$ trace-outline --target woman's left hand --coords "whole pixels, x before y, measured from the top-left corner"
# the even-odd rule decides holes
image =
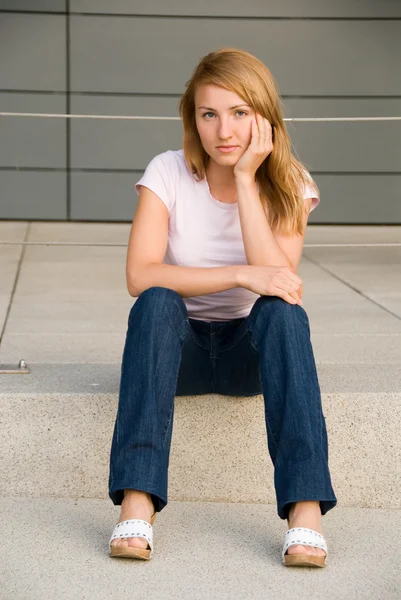
[[[273,149],[273,143],[272,138],[273,136],[271,123],[261,115],[256,113],[255,119],[252,120],[251,129],[251,141],[249,146],[245,152],[238,161],[234,168],[234,174],[236,177],[241,176],[246,176],[254,179],[257,170]]]

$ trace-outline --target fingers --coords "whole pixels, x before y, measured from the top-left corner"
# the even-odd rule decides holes
[[[289,294],[293,299],[295,302],[296,303],[302,306],[302,297],[296,292],[294,292]]]
[[[299,286],[295,287],[292,282],[284,282],[282,283],[276,283],[274,287],[273,293],[288,302],[292,304],[298,304],[302,305],[302,297],[299,292]]]
[[[295,273],[290,269],[287,267],[282,267],[281,270],[280,274],[282,279],[282,281],[289,282],[297,284],[297,287],[301,287],[303,282],[301,278]]]
[[[257,148],[259,147],[260,139],[260,131],[257,120],[256,118],[252,120],[252,126],[251,131],[252,135],[251,139],[251,143],[255,144],[256,149]]]
[[[256,120],[259,133],[259,149],[262,150],[264,149],[266,141],[266,135],[264,119],[263,118],[260,114],[256,113]]]
[[[302,305],[302,301],[296,293],[290,293],[279,288],[276,288],[275,292],[274,290],[272,294],[281,298],[287,302],[293,305]]]
[[[302,299],[300,295],[298,290],[293,290],[295,291],[291,291],[287,292],[289,296],[293,299],[295,303],[300,304],[302,304]]]
[[[302,305],[302,293],[303,295],[302,281],[297,275],[288,269],[284,269],[280,274],[277,283],[276,281],[276,286],[280,293],[278,295],[288,302],[292,304],[298,304]]]
[[[257,113],[255,115],[255,122],[258,130],[259,136],[258,135],[259,149],[260,149],[264,142],[264,137],[263,120],[262,116]]]
[[[260,136],[259,139],[261,145],[263,149],[270,147],[272,144],[272,128],[270,122],[257,112],[256,117],[257,124],[259,131]]]

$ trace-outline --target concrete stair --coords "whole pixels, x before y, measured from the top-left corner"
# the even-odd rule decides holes
[[[127,593],[132,598],[262,598],[271,594],[283,600],[296,596],[314,598],[398,599],[401,586],[396,548],[401,502],[400,438],[401,372],[401,315],[400,248],[305,249],[299,273],[304,281],[304,308],[308,311],[329,439],[329,465],[339,505],[322,520],[329,549],[329,566],[326,570],[284,569],[279,560],[286,524],[277,519],[272,466],[268,455],[262,396],[248,398],[211,395],[176,398],[169,476],[169,504],[155,521],[155,556],[150,563],[108,560],[107,543],[119,513],[107,496],[109,450],[117,405],[121,361],[128,311],[133,301],[125,291],[124,269],[125,249],[90,247],[12,247],[0,248],[0,267],[6,276],[0,282],[0,320],[8,318],[0,351],[0,365],[25,359],[32,372],[28,375],[0,375],[1,430],[0,477],[3,484],[0,501],[6,524],[4,535],[12,545],[3,545],[0,556],[8,574],[3,590],[5,599],[68,598],[108,598]],[[125,225],[26,223],[0,223],[0,240],[126,242],[130,229]],[[305,243],[401,241],[401,228],[311,227]],[[149,578],[140,568],[153,571]]]
[[[11,493],[36,497],[107,498],[108,464],[111,438],[117,406],[117,393],[58,393],[9,393],[0,395],[4,432],[0,477]],[[272,464],[268,455],[262,397],[246,398],[207,395],[176,398],[169,475],[169,496],[171,500],[190,501],[275,503]],[[392,393],[323,394],[323,407],[329,436],[329,461],[333,484],[339,503],[343,506],[382,508],[400,508],[400,490],[399,433],[401,394]],[[34,364],[32,376],[14,376],[33,380],[35,369]]]

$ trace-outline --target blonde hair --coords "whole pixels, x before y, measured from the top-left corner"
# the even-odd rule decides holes
[[[306,209],[303,197],[303,186],[307,181],[315,187],[318,196],[318,189],[314,181],[309,178],[303,166],[291,153],[291,142],[282,115],[281,101],[275,80],[267,67],[258,59],[248,52],[232,48],[222,48],[203,57],[186,84],[186,90],[180,101],[179,110],[184,129],[183,142],[184,157],[190,170],[198,181],[206,178],[206,169],[210,157],[203,148],[197,129],[195,115],[195,93],[199,85],[213,84],[234,92],[238,95],[257,112],[270,121],[273,128],[273,150],[256,172],[256,180],[259,185],[261,202],[268,211],[269,223],[273,230],[286,234],[303,234],[303,221]]]

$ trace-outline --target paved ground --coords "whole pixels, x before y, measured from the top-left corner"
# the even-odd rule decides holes
[[[32,370],[30,375],[0,375],[1,420],[0,467],[2,486],[0,505],[3,518],[3,541],[0,552],[0,600],[147,598],[152,600],[291,599],[398,600],[401,596],[401,578],[399,565],[400,495],[399,403],[401,387],[401,248],[305,248],[299,272],[304,282],[304,306],[309,316],[314,350],[330,436],[336,479],[339,489],[350,490],[361,504],[384,508],[349,508],[342,502],[322,520],[329,549],[327,569],[288,569],[281,565],[280,552],[286,529],[272,504],[240,502],[242,490],[233,480],[231,489],[224,455],[214,465],[235,502],[180,501],[185,458],[178,433],[175,471],[171,481],[175,496],[155,522],[155,555],[150,562],[111,560],[107,555],[107,543],[119,511],[100,495],[107,484],[103,471],[95,465],[105,462],[105,447],[109,442],[128,312],[133,302],[125,288],[125,247],[0,246],[0,365],[25,359]],[[0,241],[61,241],[126,244],[129,233],[129,224],[0,222]],[[305,244],[334,243],[401,243],[401,227],[309,227]],[[91,468],[79,474],[87,497],[78,499],[55,473],[57,464],[70,471],[74,486],[77,482],[75,459],[82,452]],[[186,416],[187,399],[178,403],[176,432],[186,436],[192,425]],[[85,422],[100,434],[98,462],[82,433]],[[68,414],[68,401],[72,412],[69,438],[55,416]],[[250,447],[241,467],[250,477],[250,486],[257,481],[247,466],[253,454]],[[187,489],[199,477],[192,464]],[[205,397],[203,413],[196,413],[196,419],[211,414]],[[34,466],[39,454],[46,463]],[[212,498],[218,493],[218,486],[210,492]],[[254,458],[260,461],[261,445]],[[85,421],[78,421],[80,407]]]
[[[84,500],[1,498],[0,503],[3,526],[0,559],[2,573],[1,600],[107,600],[121,598],[133,600],[255,600],[276,598],[280,600],[396,600],[400,599],[399,533],[401,525],[401,511],[337,508],[323,518],[324,531],[328,545],[328,563],[325,569],[289,568],[282,565],[280,555],[286,529],[272,505],[222,503],[170,502],[157,517],[154,526],[155,553],[150,562],[108,558],[108,541],[119,514],[118,509],[105,500]]]

